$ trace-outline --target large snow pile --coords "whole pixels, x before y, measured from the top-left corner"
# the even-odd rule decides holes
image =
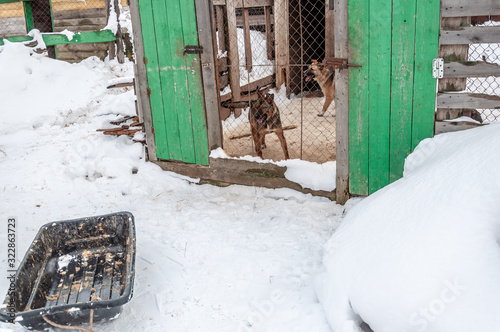
[[[286,189],[275,190],[237,186],[224,188],[195,184],[196,180],[184,178],[145,161],[143,146],[127,138],[106,136],[95,129],[111,127],[109,122],[135,113],[133,89],[105,89],[108,84],[133,75],[132,63],[121,65],[113,61],[101,62],[94,57],[73,65],[29,54],[29,49],[10,44],[0,54],[0,105],[2,112],[0,121],[0,222],[0,303],[7,292],[7,218],[14,217],[17,221],[17,257],[19,262],[31,243],[40,226],[50,221],[63,220],[127,210],[135,215],[137,235],[136,277],[133,299],[125,307],[122,315],[112,322],[94,324],[96,332],[141,331],[303,331],[328,332],[329,328],[313,287],[314,275],[320,270],[322,247],[339,223],[344,209],[325,198],[314,197]],[[25,331],[18,325],[0,323],[0,331]]]
[[[335,332],[359,331],[358,324],[362,319],[376,332],[498,332],[500,326],[500,125],[493,123],[489,126],[458,133],[447,134],[423,141],[406,160],[404,178],[375,193],[354,207],[345,218],[342,225],[325,246],[324,264],[327,270],[318,280],[317,291],[331,326]]]

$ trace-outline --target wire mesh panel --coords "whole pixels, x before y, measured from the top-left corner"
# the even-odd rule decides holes
[[[214,13],[218,50],[218,64],[224,151],[231,156],[257,155],[256,146],[262,144],[255,137],[255,132],[265,127],[268,132],[263,143],[262,159],[282,160],[286,156],[279,133],[282,128],[290,158],[307,160],[321,163],[335,159],[336,150],[335,141],[335,108],[332,102],[325,113],[322,112],[325,101],[325,95],[330,96],[334,94],[333,70],[320,64],[325,57],[325,2],[312,0],[280,0],[272,1],[229,0],[214,2]],[[280,123],[263,121],[255,113],[263,110],[265,103],[259,102],[259,98],[273,99],[279,113]],[[309,70],[314,61],[319,62],[316,72]],[[317,81],[321,78],[326,83],[324,92]]]
[[[24,35],[27,33],[26,28],[26,24],[24,16],[23,6],[23,2],[16,2],[12,3],[0,4],[0,39],[13,36],[20,35]]]
[[[500,44],[494,44],[490,43],[488,44],[482,43],[484,44],[469,44],[469,61],[482,61],[490,63],[494,63],[500,65]],[[489,95],[500,96],[500,77],[494,76],[489,77],[473,78],[467,78],[467,91],[469,92],[485,94]],[[484,123],[500,121],[500,109],[477,109]],[[500,26],[500,22],[488,21],[483,24],[485,26]]]

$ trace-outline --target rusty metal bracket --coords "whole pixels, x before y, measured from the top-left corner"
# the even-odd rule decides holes
[[[350,67],[363,67],[360,65],[352,64],[348,63],[348,59],[342,58],[334,58],[328,57],[330,58],[325,58],[323,61],[323,65],[326,66],[336,69],[346,69]]]

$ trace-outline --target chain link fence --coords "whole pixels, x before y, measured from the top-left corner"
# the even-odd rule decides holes
[[[500,44],[493,44],[470,44],[469,49],[469,61],[483,61],[500,65]],[[467,78],[467,92],[486,94],[489,95],[500,96],[500,77],[490,76],[491,77],[471,78]],[[477,109],[484,123],[500,121],[500,109]],[[500,26],[500,22],[490,21],[483,22],[482,26]]]
[[[325,1],[298,1],[290,0],[288,8],[284,6],[285,1],[269,1],[267,6],[245,8],[243,1],[213,6],[218,48],[218,66],[224,151],[230,156],[237,157],[256,154],[249,118],[249,105],[252,100],[258,99],[257,89],[261,89],[263,94],[268,93],[274,95],[274,101],[278,109],[290,157],[321,163],[336,160],[335,109],[333,102],[323,117],[317,115],[322,111],[325,98],[321,89],[314,79],[306,80],[306,72],[314,60],[321,62],[325,57]],[[281,160],[285,158],[279,137],[271,132],[265,138],[264,159]],[[268,124],[271,130],[276,124]]]
[[[15,2],[13,3],[0,4],[0,38],[4,38],[21,35],[25,35],[27,33],[26,28],[26,22],[24,17],[23,2]]]

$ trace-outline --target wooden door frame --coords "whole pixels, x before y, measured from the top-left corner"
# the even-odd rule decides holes
[[[207,130],[208,148],[209,152],[214,149],[222,146],[221,124],[218,109],[219,99],[215,75],[214,37],[212,31],[211,5],[212,1],[202,0],[192,0],[195,4],[198,35],[199,45],[203,47],[203,51],[200,55],[204,107]],[[151,92],[148,84],[145,55],[142,32],[138,0],[131,0],[130,5],[133,27],[134,46],[136,59],[134,67],[136,77],[135,86],[137,98],[137,109],[139,117],[145,128],[148,160],[153,161],[160,160],[157,156],[151,105],[149,96]]]
[[[336,143],[337,147],[336,162],[336,195],[337,203],[344,204],[349,198],[349,69],[340,70],[336,69],[335,80],[336,94],[335,98],[336,118]],[[334,0],[334,53],[335,57],[349,59],[348,40],[348,0]]]

